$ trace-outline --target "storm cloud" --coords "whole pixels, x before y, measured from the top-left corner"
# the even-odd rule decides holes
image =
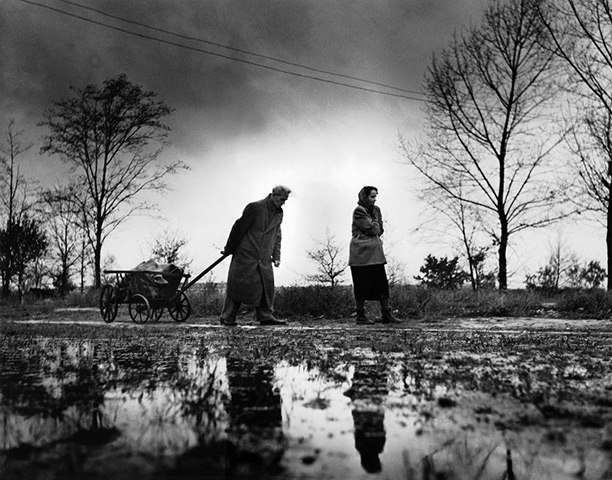
[[[0,127],[3,132],[11,119],[35,141],[42,131],[36,126],[52,103],[71,96],[70,85],[80,89],[126,73],[129,80],[154,93],[175,111],[169,119],[171,147],[165,154],[192,166],[191,174],[172,180],[173,191],[162,202],[162,213],[198,244],[195,261],[223,245],[228,230],[246,202],[262,197],[274,183],[290,183],[297,195],[287,206],[285,242],[294,266],[284,273],[286,282],[294,280],[304,271],[296,258],[329,228],[343,244],[349,231],[350,215],[360,184],[379,184],[380,202],[397,226],[397,255],[401,262],[411,254],[404,247],[414,211],[402,168],[393,156],[398,133],[418,135],[423,103],[419,92],[431,55],[445,47],[452,33],[478,21],[487,0],[181,0],[79,1],[55,0],[5,0],[0,3]],[[48,178],[50,160],[33,154],[26,162],[31,173]],[[115,240],[123,246],[133,243],[132,256],[145,256],[143,244],[125,228]],[[213,201],[220,217],[213,223],[198,224],[197,220]],[[132,227],[140,231],[157,227],[149,220]],[[133,260],[119,259],[123,267]],[[111,240],[106,253],[114,253]],[[421,259],[404,261],[418,264]]]

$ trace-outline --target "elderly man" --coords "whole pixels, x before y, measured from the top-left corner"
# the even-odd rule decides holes
[[[274,280],[273,263],[277,268],[280,264],[281,226],[283,218],[282,208],[292,190],[283,186],[276,186],[266,198],[247,204],[242,215],[233,225],[223,253],[232,257],[228,275],[226,298],[220,320],[221,325],[235,326],[237,313],[242,303],[256,306],[256,316],[261,325],[284,325],[284,321],[276,319],[273,314]]]

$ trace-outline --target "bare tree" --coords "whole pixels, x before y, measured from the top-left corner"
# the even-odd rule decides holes
[[[344,260],[343,249],[336,242],[335,236],[330,233],[327,227],[325,241],[316,241],[317,247],[306,251],[308,258],[317,263],[317,273],[305,277],[307,281],[325,284],[329,284],[333,291],[338,282],[343,276],[348,265]]]
[[[438,57],[434,57],[428,71],[425,84],[427,124],[427,135],[422,143],[411,146],[402,140],[403,152],[408,161],[424,178],[429,187],[438,189],[446,204],[457,202],[477,211],[483,226],[498,248],[498,284],[501,291],[507,288],[507,252],[510,236],[526,229],[545,226],[562,217],[563,213],[551,208],[559,197],[552,181],[554,177],[551,152],[561,141],[552,129],[552,122],[540,116],[549,106],[556,93],[554,54],[541,47],[548,34],[535,8],[543,0],[512,0],[508,2],[493,0],[485,12],[481,26],[455,36],[450,46]]]
[[[389,286],[391,287],[403,285],[407,282],[404,265],[395,258],[387,255],[386,257],[387,259],[386,269],[388,280]]]
[[[174,264],[184,270],[188,269],[192,261],[188,259],[184,250],[188,243],[188,240],[176,230],[165,229],[161,234],[155,237],[153,241],[149,246],[152,257],[164,263]]]
[[[65,187],[57,186],[42,193],[42,214],[46,220],[45,225],[49,242],[49,249],[55,263],[54,278],[59,294],[63,296],[70,290],[72,271],[78,264],[81,254],[81,247],[84,236],[80,220],[80,210],[73,200],[78,197],[76,187]]]
[[[163,165],[157,162],[165,146],[169,127],[162,123],[162,118],[170,114],[172,110],[163,103],[155,100],[156,94],[131,83],[124,74],[106,81],[101,86],[89,85],[82,90],[71,87],[74,97],[57,102],[46,114],[46,120],[41,124],[48,127],[50,132],[45,138],[42,152],[59,155],[62,160],[73,165],[80,181],[85,187],[85,195],[78,199],[86,232],[94,254],[94,279],[96,287],[100,287],[102,247],[109,234],[132,214],[153,208],[152,204],[145,202],[136,203],[136,198],[145,191],[162,191],[168,188],[163,179],[186,166],[178,160]]]
[[[491,284],[491,275],[484,272],[485,260],[492,245],[489,238],[489,244],[484,244],[482,223],[478,210],[460,198],[451,198],[434,185],[427,185],[420,193],[419,198],[429,207],[424,214],[427,219],[419,230],[430,231],[435,237],[437,242],[441,236],[450,237],[452,248],[458,250],[468,266],[468,272],[472,289],[475,291],[485,284]],[[460,192],[462,186],[458,185],[456,189]]]
[[[605,273],[597,261],[590,261],[582,265],[577,255],[568,248],[561,234],[555,240],[549,244],[549,253],[545,265],[537,270],[534,274],[530,274],[526,276],[526,282],[527,288],[534,289],[539,289],[551,291],[557,291],[564,287],[575,288],[593,288],[598,287],[605,278]]]
[[[13,276],[17,274],[18,267],[14,262],[16,258],[14,249],[19,247],[12,242],[19,237],[21,230],[20,226],[31,208],[33,203],[31,196],[33,192],[31,184],[21,172],[18,157],[31,148],[32,144],[25,144],[20,141],[23,131],[16,131],[14,121],[10,121],[6,134],[6,141],[0,148],[0,204],[2,208],[1,212],[3,219],[4,240],[0,254],[0,271],[2,278],[2,296],[7,297],[10,291],[10,286]]]
[[[569,197],[576,201],[583,211],[592,213],[606,227],[607,257],[607,270],[612,272],[612,3],[608,0],[557,0],[546,5],[550,10],[541,6],[540,11],[554,43],[555,51],[570,69],[566,84],[576,113],[573,119],[574,127],[568,138],[568,144],[575,155],[577,176],[581,180],[568,191]],[[612,290],[612,279],[608,278],[608,290]]]

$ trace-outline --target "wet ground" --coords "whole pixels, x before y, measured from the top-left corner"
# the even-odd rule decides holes
[[[160,321],[137,326],[123,313],[113,324],[104,324],[94,310],[65,310],[21,321],[0,323],[0,479],[142,478],[147,479],[270,479],[600,479],[612,479],[612,321],[515,318],[455,319],[433,322],[408,321],[399,326],[355,326],[352,320],[295,320],[286,327],[260,327],[246,316],[237,328],[220,327],[213,319],[193,318],[181,325],[163,317]]]

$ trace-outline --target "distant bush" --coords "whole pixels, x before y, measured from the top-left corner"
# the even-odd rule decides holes
[[[82,292],[75,290],[71,291],[64,297],[58,300],[59,303],[66,307],[79,308],[84,308],[99,307],[99,300],[100,290],[91,287],[86,289]]]
[[[220,316],[225,296],[225,284],[213,282],[196,283],[185,292],[188,298],[192,308],[192,315],[201,316]]]
[[[612,293],[601,289],[566,289],[555,292],[523,289],[500,292],[495,290],[474,291],[470,289],[446,290],[416,285],[394,285],[390,287],[391,306],[398,316],[407,319],[428,319],[482,317],[523,317],[608,318],[612,317]],[[355,305],[352,285],[339,285],[332,289],[327,285],[295,286],[277,287],[275,297],[275,311],[280,318],[348,318],[354,315]],[[74,290],[64,298],[58,298],[41,300],[26,296],[24,304],[20,305],[16,298],[2,301],[2,318],[21,317],[62,307],[99,307],[99,290],[89,289],[82,294]],[[193,317],[217,317],[221,312],[225,296],[225,283],[205,282],[192,286],[186,293],[191,305]],[[374,319],[380,316],[379,302],[367,301],[366,306],[368,316]]]
[[[575,289],[573,290],[566,290],[558,295],[557,308],[558,312],[571,312],[574,316],[586,318],[610,318],[612,311],[612,293],[606,291],[602,289],[595,289],[585,290]]]
[[[351,286],[340,285],[333,288],[321,285],[313,285],[309,286],[299,286],[279,287],[276,292],[274,307],[279,316],[289,317],[292,316],[301,316],[335,318],[348,317],[354,309],[354,305],[353,290]]]
[[[554,257],[549,260],[549,264],[541,268],[534,274],[526,275],[525,281],[525,285],[528,290],[535,290],[552,293],[559,292],[565,288],[567,288],[578,291],[584,289],[596,289],[601,288],[607,276],[606,270],[596,260],[581,264],[575,259],[571,260],[568,265],[562,268],[562,263],[560,259]]]
[[[414,276],[415,280],[419,281],[421,285],[440,289],[453,290],[460,288],[469,277],[459,266],[459,258],[455,257],[449,260],[448,257],[438,258],[430,254],[425,259],[425,264],[418,269],[422,275]]]
[[[546,297],[535,292],[520,290],[502,292],[487,290],[474,292],[470,289],[450,290],[434,289],[422,286],[406,285],[395,285],[390,288],[391,306],[403,318],[479,317],[486,316],[535,316],[541,311],[543,302],[548,301]],[[325,286],[293,286],[277,288],[275,308],[279,315],[286,317],[303,316],[332,318],[347,317],[353,313],[355,307],[352,286],[338,286],[333,290]],[[373,319],[380,315],[379,302],[369,301],[366,305],[367,312]]]
[[[421,286],[402,285],[391,290],[393,308],[398,310],[400,314],[408,318],[422,318],[502,316],[521,316],[534,315],[541,306],[541,298],[532,292],[511,290],[504,292],[489,290],[480,290],[475,292],[470,289],[450,290],[434,289]]]

